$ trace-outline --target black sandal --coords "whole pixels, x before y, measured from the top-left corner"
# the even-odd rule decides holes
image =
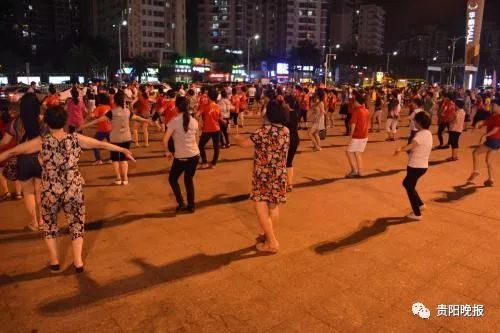
[[[266,242],[267,238],[265,234],[260,234],[256,237],[255,241],[256,239],[257,243],[262,243]]]
[[[52,273],[56,273],[60,271],[60,264],[51,264],[50,263],[49,268],[51,272]]]
[[[83,273],[84,271],[84,265],[83,265],[79,267],[74,266],[76,274],[77,273]]]

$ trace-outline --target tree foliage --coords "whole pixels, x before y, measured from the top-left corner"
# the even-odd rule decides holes
[[[143,75],[146,71],[150,64],[148,60],[141,56],[139,56],[134,58],[130,61],[134,76],[136,76],[139,82],[141,81],[142,74]]]

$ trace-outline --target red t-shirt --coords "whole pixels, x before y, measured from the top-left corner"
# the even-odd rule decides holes
[[[247,98],[245,94],[243,93],[241,93],[240,96],[240,110],[242,111],[246,110],[247,104]]]
[[[175,100],[173,99],[168,99],[163,101],[164,117],[164,123],[167,124],[174,118],[178,115],[178,113],[175,104]]]
[[[232,95],[231,98],[231,102],[234,108],[234,110],[231,110],[231,113],[239,113],[240,109],[240,106],[241,100],[238,95]]]
[[[310,102],[310,98],[309,94],[303,94],[300,104],[300,109],[308,111],[309,109]]]
[[[494,114],[486,120],[487,132],[489,132],[495,128],[499,128],[499,130],[494,134],[488,137],[488,138],[497,140],[500,139],[500,114]]]
[[[57,106],[60,105],[60,97],[58,93],[57,93],[53,95],[48,95],[43,102],[43,104],[47,107]]]
[[[149,110],[150,105],[149,104],[149,100],[143,97],[142,94],[138,94],[138,99],[135,105],[134,106],[137,114],[142,117],[143,116],[145,116]]]
[[[162,96],[158,96],[156,99],[155,106],[156,111],[158,111],[163,107],[164,99]]]
[[[451,100],[443,105],[439,118],[440,122],[445,123],[449,123],[455,119],[456,115],[456,105]]]
[[[96,126],[97,132],[109,133],[112,129],[112,125],[110,120],[100,121]],[[99,118],[107,113],[112,108],[108,105],[98,105],[93,112],[92,116],[95,118]]]
[[[220,131],[219,120],[221,117],[221,112],[219,106],[213,101],[203,107],[201,114],[203,121],[203,129],[202,131],[206,133],[211,132],[215,132]]]
[[[370,115],[368,110],[363,106],[358,106],[353,108],[352,116],[351,121],[351,125],[356,125],[353,133],[352,138],[357,139],[364,139],[368,138],[369,122]]]

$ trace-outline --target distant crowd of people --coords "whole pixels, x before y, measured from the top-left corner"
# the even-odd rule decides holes
[[[0,141],[1,184],[5,199],[23,199],[31,219],[29,229],[44,231],[50,259],[50,270],[57,272],[60,268],[56,239],[58,235],[57,214],[61,208],[66,214],[73,243],[74,265],[77,272],[83,272],[82,252],[85,214],[83,179],[77,166],[83,149],[94,149],[95,165],[105,164],[100,149],[111,150],[109,163],[113,165],[116,185],[129,185],[128,162],[133,159],[131,148],[149,147],[150,126],[162,132],[165,155],[171,165],[168,180],[177,201],[176,213],[194,213],[196,209],[194,177],[198,169],[215,169],[222,149],[229,149],[235,144],[241,147],[254,149],[252,190],[250,194],[262,232],[257,237],[256,250],[268,253],[278,253],[280,246],[273,227],[279,220],[281,204],[285,203],[289,192],[293,191],[294,158],[301,141],[299,131],[306,130],[314,151],[319,152],[328,131],[335,130],[335,115],[339,113],[344,125],[343,134],[351,137],[345,153],[350,167],[347,178],[364,177],[363,153],[366,149],[370,132],[386,130],[388,141],[398,141],[399,127],[405,116],[409,125],[406,144],[396,150],[395,154],[406,152],[408,156],[407,174],[403,182],[412,208],[409,219],[420,220],[425,206],[416,189],[419,179],[428,171],[430,154],[433,149],[451,149],[449,162],[459,160],[460,134],[471,128],[487,127],[479,145],[473,152],[473,169],[468,181],[473,183],[479,176],[479,157],[485,155],[489,174],[484,186],[494,186],[493,157],[500,148],[500,97],[497,91],[480,92],[434,86],[424,86],[401,89],[387,87],[360,89],[345,86],[327,88],[317,85],[284,85],[272,86],[252,85],[182,86],[176,90],[133,83],[118,87],[102,85],[74,86],[68,100],[62,100],[60,95],[51,85],[49,95],[40,101],[32,88],[21,98],[18,108],[6,102],[1,106]],[[257,114],[261,124],[249,137],[240,136],[240,129],[245,124],[245,115],[251,112]],[[430,126],[437,116],[439,146],[434,146]],[[95,126],[94,139],[83,135],[83,130]],[[214,154],[209,163],[206,146],[211,140]],[[178,180],[184,174],[185,200]],[[9,193],[8,181],[15,182],[15,193]],[[444,140],[445,130],[448,134],[448,142]],[[138,139],[142,131],[143,143]]]

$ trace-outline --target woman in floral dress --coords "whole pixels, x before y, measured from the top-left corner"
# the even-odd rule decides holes
[[[288,114],[284,108],[282,101],[279,101],[274,98],[270,98],[266,108],[266,117],[267,123],[258,129],[246,140],[237,139],[241,147],[250,147],[254,146],[255,152],[251,199],[255,202],[255,208],[260,225],[264,233],[257,238],[258,242],[256,246],[257,250],[273,254],[279,252],[279,244],[275,236],[273,225],[278,222],[279,216],[279,205],[286,202],[287,173],[286,168],[287,156],[290,143],[290,133],[286,126]]]
[[[50,134],[28,141],[0,154],[0,162],[14,156],[40,153],[39,157],[42,165],[42,181],[41,206],[43,225],[45,233],[45,239],[49,252],[50,268],[52,272],[60,271],[57,239],[58,234],[57,215],[62,208],[66,215],[72,240],[73,254],[73,262],[76,272],[83,272],[82,252],[84,227],[85,209],[83,190],[84,181],[78,169],[78,163],[82,149],[106,149],[122,153],[133,160],[131,154],[127,149],[75,133],[69,134],[63,130],[68,116],[63,107],[56,106],[47,108],[45,116],[45,121],[49,128]]]

